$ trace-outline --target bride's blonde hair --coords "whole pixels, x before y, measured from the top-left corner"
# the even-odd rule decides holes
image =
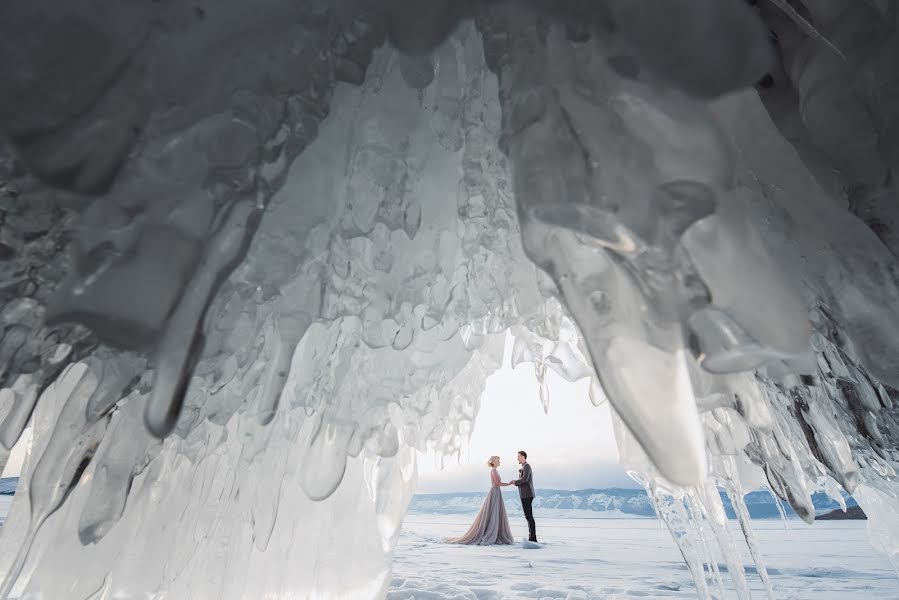
[[[500,460],[500,456],[491,456],[487,461],[487,466],[492,467],[496,467]]]

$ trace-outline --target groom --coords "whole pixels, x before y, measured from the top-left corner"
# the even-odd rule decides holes
[[[519,493],[525,517],[527,521],[529,530],[529,541],[537,543],[535,522],[533,515],[532,505],[535,495],[533,483],[531,466],[527,462],[527,454],[524,450],[517,452],[517,457],[518,463],[522,466],[519,470],[519,478],[509,482],[518,487]]]

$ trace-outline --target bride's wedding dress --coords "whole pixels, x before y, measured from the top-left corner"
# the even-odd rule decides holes
[[[513,539],[500,487],[501,480],[497,471],[494,467],[491,471],[491,487],[477,516],[468,531],[461,537],[449,539],[447,543],[473,545],[513,544]]]

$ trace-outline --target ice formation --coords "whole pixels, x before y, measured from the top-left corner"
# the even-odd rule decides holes
[[[740,495],[761,484],[811,521],[810,491],[825,479],[853,494],[868,516],[873,541],[899,567],[899,269],[899,213],[893,172],[899,161],[896,61],[899,9],[878,0],[674,0],[650,6],[630,1],[308,0],[59,3],[37,0],[4,5],[0,33],[0,126],[6,139],[0,162],[0,317],[0,465],[30,421],[36,437],[2,536],[0,598],[219,597],[377,598],[386,589],[391,551],[415,483],[415,450],[430,447],[450,458],[466,444],[485,377],[498,366],[504,331],[516,336],[513,363],[533,362],[539,380],[549,368],[571,381],[590,376],[595,403],[608,399],[619,419],[618,441],[623,459],[645,485],[691,568],[700,598],[749,597],[746,577],[724,520],[717,485],[729,492],[760,575],[775,596]],[[729,574],[720,573],[715,553],[724,555]]]

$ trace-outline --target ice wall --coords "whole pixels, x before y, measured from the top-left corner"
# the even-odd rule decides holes
[[[544,30],[528,16],[498,8],[479,20],[491,68],[499,75],[504,115],[504,142],[512,161],[525,248],[536,263],[552,274],[584,335],[597,372],[622,424],[619,443],[625,462],[631,462],[683,550],[702,597],[723,597],[721,577],[708,548],[717,546],[730,566],[731,583],[740,597],[749,597],[744,574],[726,528],[715,484],[722,484],[737,497],[745,487],[764,482],[809,522],[815,517],[808,496],[820,478],[831,476],[849,492],[877,485],[876,505],[884,495],[895,499],[896,417],[887,387],[895,383],[896,264],[886,247],[817,182],[776,129],[755,91],[734,94],[708,104],[689,97],[641,67],[624,39],[609,31],[603,37],[552,27]],[[882,530],[895,563],[896,529],[885,518]],[[746,522],[746,541],[761,562]],[[769,580],[761,563],[758,574]]]
[[[151,594],[167,597],[378,597],[388,579],[390,551],[414,485],[414,449],[430,446],[450,458],[466,443],[485,377],[499,364],[499,334],[510,329],[517,338],[512,362],[533,361],[538,379],[549,367],[570,380],[593,376],[595,402],[607,396],[619,418],[620,453],[651,494],[692,570],[700,597],[749,596],[714,486],[724,485],[739,508],[741,492],[761,483],[810,520],[809,491],[826,477],[855,494],[871,520],[873,542],[897,561],[897,291],[889,56],[897,15],[874,4],[812,1],[800,15],[760,2],[761,18],[737,0],[676,0],[650,13],[618,0],[601,3],[291,2],[269,0],[251,9],[238,1],[184,9],[168,2],[95,11],[43,2],[17,6],[0,39],[0,121],[11,148],[2,154],[0,459],[33,417],[36,440],[2,542],[3,596],[94,597]],[[762,578],[768,579],[746,515],[740,521]],[[59,41],[39,50],[20,36]],[[717,572],[716,552],[730,565],[726,578]],[[768,43],[766,25],[778,33],[775,50]]]
[[[415,450],[432,447],[449,459],[461,450],[468,436],[485,378],[500,365],[503,332],[514,326],[522,335],[516,354],[550,368],[576,370],[568,379],[590,375],[572,324],[539,286],[548,282],[522,253],[504,157],[496,145],[499,111],[495,81],[483,63],[480,41],[471,25],[441,49],[432,82],[421,91],[404,83],[405,64],[393,50],[379,50],[362,86],[337,85],[329,114],[315,140],[292,165],[281,191],[271,199],[244,261],[227,279],[209,309],[204,352],[194,368],[173,433],[160,443],[142,421],[156,388],[140,360],[107,354],[92,356],[63,372],[62,383],[40,402],[36,413],[35,448],[4,535],[4,545],[28,549],[30,534],[37,532],[13,595],[45,594],[51,597],[100,597],[156,591],[168,597],[378,597],[389,580],[389,555],[414,486]],[[2,554],[3,572],[15,575],[15,553]]]

